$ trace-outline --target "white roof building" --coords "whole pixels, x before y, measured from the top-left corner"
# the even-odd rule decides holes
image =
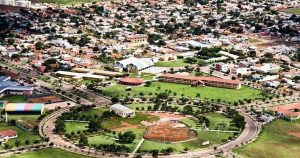
[[[123,105],[119,104],[115,104],[111,106],[110,105],[110,109],[111,113],[112,111],[116,114],[124,118],[127,117],[131,117],[135,116],[135,110],[133,110]]]
[[[114,66],[115,67],[124,69],[125,68],[129,68],[127,67],[131,65],[134,66],[135,66],[138,71],[143,70],[150,67],[154,66],[154,63],[152,59],[150,58],[143,58],[129,57],[129,58],[119,61],[116,62]]]

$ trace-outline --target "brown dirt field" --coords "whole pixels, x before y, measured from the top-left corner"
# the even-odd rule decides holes
[[[29,102],[34,103],[48,103],[55,102],[59,102],[63,101],[63,100],[55,96],[42,96],[44,97],[30,98],[29,97]]]
[[[138,125],[133,125],[126,122],[122,122],[120,126],[116,128],[113,128],[112,130],[117,132],[121,132],[129,129],[135,129],[139,127]]]
[[[172,118],[174,120],[180,120],[186,118],[185,116],[172,114],[166,113],[146,113],[148,114],[160,117],[161,118]]]
[[[163,141],[170,142],[176,142],[183,141],[195,138],[197,137],[197,135],[195,131],[193,131],[186,127],[177,127],[184,124],[176,122],[170,121],[168,122],[167,122],[152,126],[148,127],[144,136],[145,139],[154,141],[165,142]]]
[[[300,132],[288,132],[288,134],[294,136],[298,138],[300,138]]]

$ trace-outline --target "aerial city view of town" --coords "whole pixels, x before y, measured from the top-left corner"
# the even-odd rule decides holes
[[[0,158],[176,158],[300,158],[300,0],[0,0]]]

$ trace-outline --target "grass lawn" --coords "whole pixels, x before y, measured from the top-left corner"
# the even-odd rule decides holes
[[[170,61],[164,62],[160,61],[154,64],[156,65],[153,66],[162,67],[184,67],[190,65],[190,64],[185,62],[184,59],[179,59],[174,61]]]
[[[145,81],[150,80],[154,80],[152,79],[156,76],[155,75],[147,74],[142,74],[140,75],[135,73],[131,73],[130,72],[129,77],[136,77],[141,78]]]
[[[74,122],[65,122],[66,129],[66,133],[70,133],[72,132],[76,133],[78,131],[82,131],[87,129],[88,123]]]
[[[21,114],[23,115],[19,114],[8,114],[8,118],[10,119],[14,119],[15,120],[19,123],[27,127],[31,126],[32,128],[37,125],[39,124],[38,119],[40,115],[33,115],[29,114],[31,115]]]
[[[289,9],[283,10],[286,12],[297,15],[300,15],[300,8],[292,8],[294,9]]]
[[[58,149],[51,148],[47,148],[45,149],[41,149],[34,151],[29,152],[21,154],[17,154],[9,157],[7,158],[67,158],[65,157],[74,158],[85,158],[88,156],[83,156],[69,152]]]
[[[82,112],[79,114],[81,115],[95,116],[94,115],[100,116],[106,111],[109,109],[105,108],[96,108],[98,109],[93,109],[88,111]]]
[[[233,125],[231,124],[232,119],[225,116],[221,114],[217,113],[212,113],[214,114],[206,114],[205,117],[209,118],[210,124],[208,128],[211,130],[213,130],[217,129],[217,125],[220,123],[222,123],[226,125],[226,127],[219,130],[238,130],[233,126],[233,127],[229,125]],[[188,118],[184,118],[186,119],[180,120],[184,123],[195,129],[197,129],[202,128],[202,124],[200,124],[195,120]]]
[[[87,85],[93,82],[91,81],[93,80],[89,80],[83,79],[84,80],[80,80],[79,83],[83,85]]]
[[[254,142],[242,148],[236,150],[235,152],[242,156],[246,158],[255,158],[253,157],[260,158],[294,158],[299,157],[300,153],[300,138],[298,138],[294,136],[288,134],[289,131],[298,132],[300,132],[300,120],[297,121],[292,123],[284,120],[275,120],[275,121],[265,126],[263,131],[260,137]]]
[[[77,4],[86,3],[93,2],[97,2],[100,0],[32,0],[33,3],[51,3],[55,4],[68,5]]]
[[[252,89],[243,85],[241,89],[230,89],[214,87],[204,86],[206,87],[192,87],[189,85],[161,82],[153,82],[150,87],[139,86],[137,87],[130,87],[133,89],[130,91],[126,91],[127,86],[122,85],[118,85],[107,87],[103,89],[103,94],[111,97],[115,96],[124,97],[128,95],[128,93],[132,96],[139,96],[140,93],[143,92],[145,96],[152,96],[156,93],[164,92],[166,89],[177,93],[177,97],[180,97],[182,93],[183,94],[187,97],[196,97],[196,93],[200,93],[201,97],[201,98],[216,99],[220,99],[223,101],[229,102],[233,103],[235,101],[242,100],[246,98],[250,99],[254,99],[259,97],[260,95],[260,91],[255,89]]]
[[[139,125],[141,121],[145,121],[152,122],[157,120],[160,119],[156,116],[145,114],[140,113],[136,113],[136,116],[128,118],[117,117],[113,117],[108,119],[103,122],[103,127],[106,128],[111,129],[115,128],[120,127],[123,121],[124,122],[128,123],[132,125]]]
[[[212,114],[209,114],[205,116],[209,119],[210,123],[209,127],[208,128],[212,130],[213,130],[217,129],[217,125],[220,123],[223,123],[227,126],[222,130],[230,130],[230,126],[229,126],[231,123],[232,119],[225,116],[221,114],[216,113]],[[232,128],[235,130],[238,130],[234,128]]]
[[[192,128],[195,128],[193,129],[198,128],[202,127],[202,125],[198,123],[196,122],[198,121],[188,118],[184,118],[186,119],[182,119],[181,121]]]
[[[0,99],[2,100],[6,100],[10,103],[23,103],[28,101],[24,96],[20,96],[16,95],[17,96],[5,96]]]
[[[1,122],[0,125],[0,130],[14,130],[16,131],[18,136],[17,138],[9,139],[8,143],[11,147],[15,147],[15,143],[17,140],[21,142],[21,146],[24,146],[25,145],[25,141],[28,140],[31,142],[29,143],[33,143],[35,140],[42,141],[41,137],[37,134],[33,134],[35,133],[25,131],[15,126],[10,126],[3,122]],[[0,149],[3,149],[1,145]]]
[[[221,143],[222,139],[226,139],[230,136],[232,136],[232,134],[230,133],[220,133],[219,136],[219,138],[217,132],[201,131],[197,131],[198,133],[198,139],[196,140],[191,141],[182,143],[170,144],[165,144],[163,143],[150,141],[146,140],[143,144],[140,149],[142,151],[146,151],[155,150],[155,149],[159,150],[170,147],[174,148],[174,152],[176,153],[183,152],[186,147],[189,150],[194,150],[208,147],[208,146]],[[210,145],[207,145],[203,146],[202,143],[206,141],[210,141]]]
[[[105,144],[112,144],[114,143],[120,145],[115,139],[116,137],[117,139],[117,133],[114,137],[111,133],[110,135],[99,135],[93,136],[88,138],[89,144],[91,145],[96,144],[94,145]],[[133,129],[129,130],[125,130],[122,132],[130,131],[134,132],[136,134],[136,138],[132,143],[128,144],[123,144],[126,146],[130,148],[132,152],[141,140],[143,137],[144,131],[145,133],[145,128],[143,127],[141,128]]]

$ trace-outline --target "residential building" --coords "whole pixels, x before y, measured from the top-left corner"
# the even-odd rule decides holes
[[[130,35],[126,37],[126,40],[133,43],[140,42],[147,42],[148,38],[148,36],[144,34],[138,34],[134,35]]]

